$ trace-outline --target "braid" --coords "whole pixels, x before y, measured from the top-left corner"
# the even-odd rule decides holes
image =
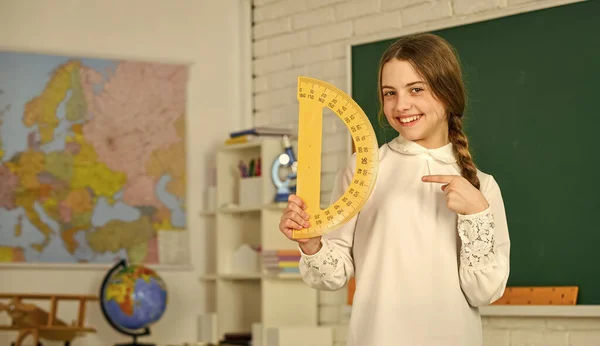
[[[457,162],[461,169],[461,175],[479,190],[480,187],[480,182],[477,176],[477,169],[474,163],[468,148],[468,141],[463,129],[463,125],[461,117],[454,114],[449,115],[449,136],[453,145],[453,149],[457,157]]]

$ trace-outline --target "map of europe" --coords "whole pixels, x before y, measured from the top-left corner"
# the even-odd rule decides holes
[[[163,262],[159,255],[159,233],[186,232],[185,115],[188,71],[186,66],[145,62],[81,58],[13,52],[0,52],[0,262],[55,263],[113,263],[116,259],[125,258],[130,262],[150,264]]]

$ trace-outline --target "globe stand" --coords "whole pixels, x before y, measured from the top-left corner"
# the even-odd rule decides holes
[[[115,344],[115,346],[157,346],[154,344],[142,343],[138,343],[137,340],[138,335],[131,335],[133,338],[133,343]]]
[[[131,343],[123,343],[113,345],[115,346],[156,346],[156,344],[143,343],[139,343],[137,342],[137,338],[140,336],[145,336],[145,334],[141,335],[140,334],[136,334],[134,335],[129,335],[133,337],[133,342]],[[148,335],[150,334],[148,331]]]
[[[114,323],[110,318],[102,301],[103,301],[103,293],[107,284],[114,272],[121,268],[125,268],[127,265],[126,260],[122,259],[114,265],[108,272],[105,277],[101,286],[100,293],[100,304],[102,312],[104,316],[107,321],[111,326],[113,328],[119,332],[133,338],[133,343],[114,344],[114,346],[156,346],[155,344],[139,343],[137,342],[137,338],[141,336],[146,336],[150,335],[150,331],[148,327],[145,328],[137,332],[128,330]]]

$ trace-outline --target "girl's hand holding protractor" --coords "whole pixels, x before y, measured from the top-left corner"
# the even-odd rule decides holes
[[[310,227],[309,216],[306,210],[306,205],[301,198],[294,194],[289,197],[288,203],[282,214],[279,226],[280,231],[289,239],[298,242],[305,253],[309,254],[316,253],[320,248],[321,236],[310,238],[294,238],[293,235],[294,230],[298,230],[305,229]]]

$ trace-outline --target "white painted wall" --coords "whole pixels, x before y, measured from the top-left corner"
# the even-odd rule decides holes
[[[187,120],[188,139],[188,224],[190,229],[193,267],[186,271],[159,270],[159,274],[167,281],[169,292],[169,306],[163,318],[152,330],[152,340],[159,344],[196,341],[197,325],[196,318],[206,307],[204,285],[197,279],[205,268],[203,228],[198,212],[202,207],[202,192],[208,182],[215,144],[220,144],[232,129],[249,124],[251,95],[248,91],[250,80],[250,2],[243,0],[185,0],[171,1],[149,0],[115,0],[85,1],[69,0],[35,1],[7,0],[0,2],[0,49],[33,52],[44,52],[65,55],[191,63]],[[105,270],[95,269],[9,269],[0,266],[0,292],[46,292],[96,294]],[[111,330],[104,320],[98,305],[92,304],[88,310],[88,322],[99,332],[79,341],[73,345],[104,346],[128,340]],[[14,333],[0,331],[0,345],[9,345],[14,338]],[[71,322],[74,306],[66,305],[64,318]],[[6,322],[5,314],[2,314],[0,323]],[[54,346],[58,343],[49,343],[45,346]]]
[[[297,75],[306,75],[327,81],[348,92],[348,44],[397,37],[414,31],[431,30],[573,2],[570,0],[254,0],[253,62],[254,121],[255,125],[296,125],[298,115],[296,96]],[[532,345],[583,346],[600,345],[600,318],[484,317],[485,346]],[[323,165],[323,196],[329,196],[332,180],[347,154],[347,130],[335,116],[330,115],[325,119],[324,132],[332,137],[323,140],[323,155],[333,160]],[[320,293],[320,324],[335,326],[336,346],[344,345],[349,309],[346,305],[346,291]]]

